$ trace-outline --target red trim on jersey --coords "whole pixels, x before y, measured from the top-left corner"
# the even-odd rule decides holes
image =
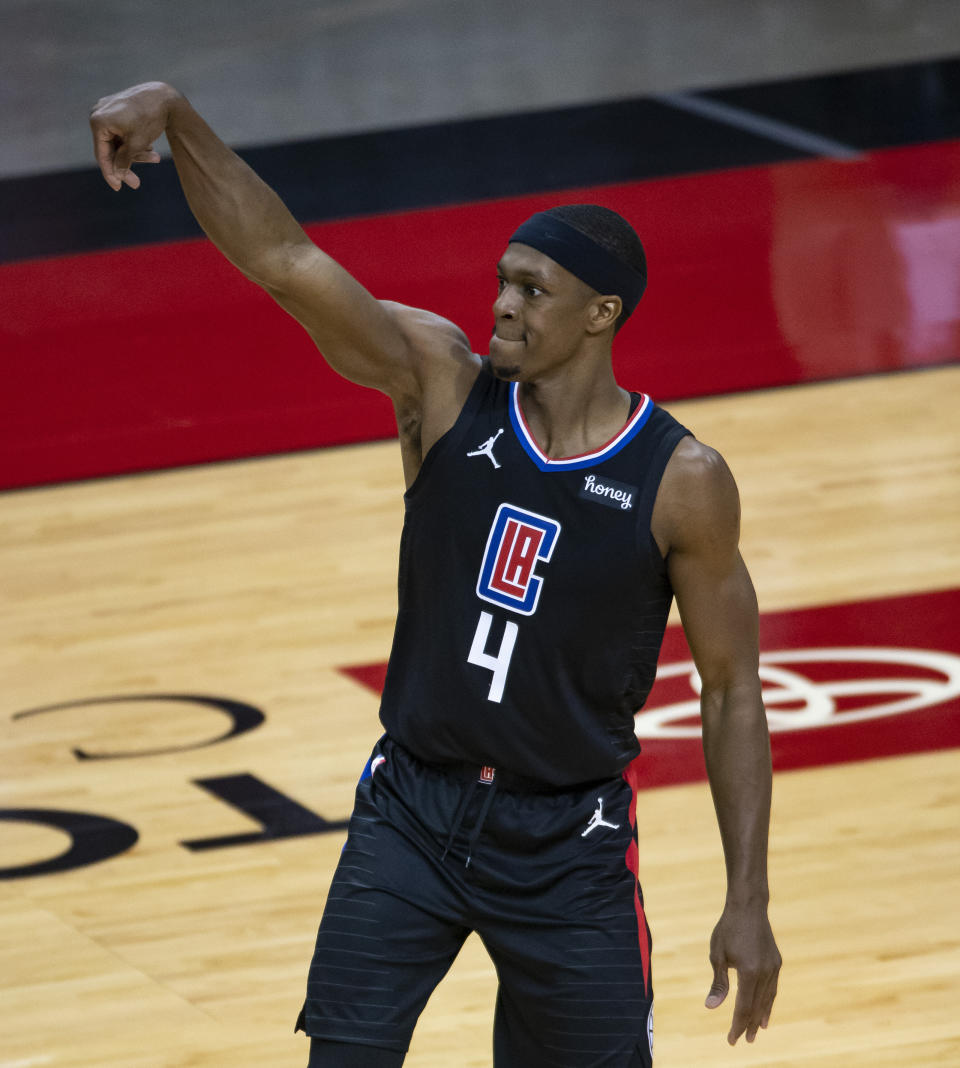
[[[564,457],[551,458],[543,451],[530,429],[520,405],[519,393],[515,383],[514,388],[510,398],[529,443],[544,462],[551,464],[560,464],[582,459],[599,457],[607,450],[620,441],[622,437],[628,433],[653,402],[646,393],[640,393],[640,401],[623,426],[618,432],[599,448],[582,453]]]
[[[637,917],[639,942],[644,972],[645,986],[648,996],[651,989],[650,976],[650,947],[649,930],[639,892],[639,857],[636,839],[632,838],[626,853],[625,860],[626,866],[634,876],[634,905]],[[631,788],[632,796],[628,813],[631,830],[636,829],[636,813],[640,774],[640,759],[639,755],[623,770],[622,777]]]

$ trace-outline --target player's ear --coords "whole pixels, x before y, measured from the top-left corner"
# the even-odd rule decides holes
[[[616,295],[603,295],[592,301],[588,313],[588,331],[592,334],[599,334],[616,325],[622,311],[622,299]]]

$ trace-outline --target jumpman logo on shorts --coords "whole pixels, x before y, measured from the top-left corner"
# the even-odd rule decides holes
[[[590,820],[586,828],[582,833],[581,837],[585,837],[592,831],[598,827],[606,827],[612,829],[618,829],[621,824],[614,824],[603,819],[603,800],[601,796],[598,799],[598,806]]]
[[[475,450],[467,454],[468,458],[479,456],[487,456],[493,464],[494,468],[498,469],[502,466],[496,459],[493,454],[493,449],[496,442],[499,437],[504,431],[501,427],[494,435],[489,438]]]

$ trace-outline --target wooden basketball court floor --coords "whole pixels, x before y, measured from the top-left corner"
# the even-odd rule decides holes
[[[260,825],[198,782],[246,774],[330,822],[348,817],[355,780],[379,731],[375,696],[336,669],[387,658],[394,612],[396,551],[402,513],[400,467],[392,442],[7,493],[0,497],[0,671],[3,699],[1,807],[96,813],[137,829],[135,846],[97,864],[0,883],[0,1066],[293,1066],[305,1063],[306,1042],[293,1034],[316,925],[342,841],[342,830],[190,851],[184,841],[259,832]],[[647,790],[640,795],[641,871],[655,943],[656,1063],[662,1068],[710,1065],[849,1066],[960,1065],[960,777],[956,750],[948,750],[777,773],[771,842],[772,918],[785,961],[772,1027],[750,1047],[725,1045],[731,1006],[707,1013],[707,939],[723,902],[722,859],[708,790],[702,783]],[[744,550],[764,612],[960,587],[960,366],[671,404],[669,409],[727,456],[742,489]],[[426,1009],[407,1061],[413,1068],[488,1066],[495,976],[480,946],[472,939]],[[65,833],[41,822],[0,821],[3,869],[56,857],[70,844]],[[215,745],[226,719],[214,708],[174,700],[106,702],[104,698],[161,694],[217,695],[251,703],[267,716],[261,726]]]

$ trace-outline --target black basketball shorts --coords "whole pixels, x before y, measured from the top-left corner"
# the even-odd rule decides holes
[[[651,942],[637,879],[636,796],[629,775],[573,790],[538,792],[493,769],[428,767],[386,736],[379,741],[358,787],[346,844],[332,882],[309,972],[306,1000],[298,1024],[310,1036],[406,1052],[419,1014],[471,931],[476,931],[493,959],[499,982],[494,1019],[494,1065],[498,1068],[647,1068],[652,1064]]]

